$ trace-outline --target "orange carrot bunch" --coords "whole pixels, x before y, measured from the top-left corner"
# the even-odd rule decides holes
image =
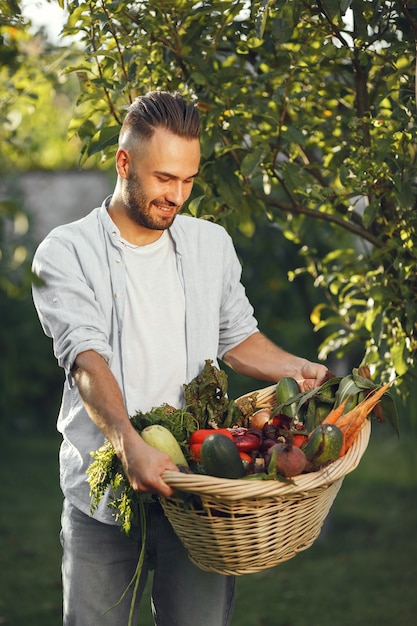
[[[383,395],[391,385],[393,381],[389,381],[378,389],[371,392],[366,398],[345,414],[343,412],[347,399],[329,413],[322,423],[325,424],[335,424],[341,431],[343,435],[343,444],[339,457],[343,456],[353,443],[364,423],[366,418],[376,406]]]

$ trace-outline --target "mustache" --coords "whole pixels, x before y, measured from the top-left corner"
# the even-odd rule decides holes
[[[154,201],[151,203],[155,205],[155,206],[162,207],[166,206],[170,207],[177,208],[180,206],[173,202],[169,201],[162,202]]]

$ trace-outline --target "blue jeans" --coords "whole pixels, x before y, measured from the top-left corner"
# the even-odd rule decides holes
[[[132,595],[131,591],[120,605],[103,615],[106,610],[116,604],[131,580],[137,565],[141,544],[140,529],[136,528],[132,540],[123,535],[119,527],[101,523],[84,514],[65,499],[62,514],[61,542],[63,547],[62,571],[64,594],[64,626],[127,626]],[[231,622],[235,596],[235,578],[206,572],[192,564],[186,551],[177,537],[159,504],[155,502],[146,504],[147,518],[146,554],[138,593],[134,624],[136,624],[140,600],[147,582],[149,571],[154,568],[152,591],[152,611],[155,626],[228,626]]]

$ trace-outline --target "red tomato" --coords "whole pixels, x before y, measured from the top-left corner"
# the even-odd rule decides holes
[[[297,447],[301,447],[303,444],[308,438],[308,436],[304,434],[295,434],[293,438],[293,445]]]

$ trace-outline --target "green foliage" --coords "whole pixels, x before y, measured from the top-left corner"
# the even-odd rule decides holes
[[[69,13],[65,34],[73,38],[74,46],[54,49],[40,35],[31,39],[17,2],[0,2],[0,128],[2,172],[17,168],[65,166],[74,163],[79,143],[63,144],[62,128],[70,121],[70,133],[81,138],[81,164],[107,166],[115,152],[117,137],[125,108],[137,95],[156,88],[181,91],[198,102],[203,124],[201,172],[187,210],[195,215],[221,222],[233,233],[246,267],[244,277],[263,327],[279,342],[288,341],[288,350],[302,342],[312,359],[320,341],[320,357],[341,357],[355,353],[355,365],[362,359],[373,367],[375,378],[384,381],[395,374],[402,377],[402,391],[416,376],[416,286],[415,218],[416,142],[414,68],[417,13],[410,3],[370,0],[320,0],[316,2],[273,0],[175,0],[59,2]],[[13,262],[23,257],[18,236],[5,243],[21,209],[8,201],[0,207],[2,226],[0,237],[2,287],[11,296],[16,284],[27,290],[28,277],[23,263],[12,271]],[[307,323],[295,333],[292,312],[301,305],[316,331],[316,341],[311,340],[311,328]],[[290,287],[283,279],[283,271],[289,275]],[[77,97],[77,110],[71,108]]]
[[[0,292],[5,292],[8,297],[18,297],[22,294],[27,293],[30,288],[31,280],[28,261],[30,240],[29,230],[30,222],[28,215],[24,212],[18,199],[15,194],[14,197],[10,197],[0,201]]]
[[[63,375],[59,370],[52,354],[51,343],[44,335],[38,321],[30,295],[14,298],[10,298],[0,289],[0,316],[3,330],[0,334],[0,389],[0,436],[5,437],[7,432],[30,434],[34,432],[50,432],[53,428],[58,413],[63,382]]]
[[[132,523],[138,520],[138,516],[140,496],[131,486],[124,473],[121,461],[117,456],[112,445],[108,441],[101,447],[92,453],[93,460],[88,469],[87,472],[91,495],[91,513],[92,515],[109,488],[110,489],[111,497],[109,501],[109,507],[114,510],[115,519],[120,521],[121,529],[128,535],[130,531]]]
[[[0,282],[0,316],[2,323],[0,334],[0,432],[4,434],[14,430],[26,433],[51,428],[58,412],[62,378],[52,354],[50,342],[42,333],[30,296],[32,277],[30,267],[34,246],[31,229],[32,219],[18,191],[17,173],[30,169],[69,168],[78,164],[79,140],[68,141],[67,128],[78,92],[78,84],[75,76],[65,76],[60,70],[77,51],[53,48],[41,32],[33,36],[28,33],[29,23],[21,14],[19,2],[15,0],[0,0]]]
[[[30,289],[33,278],[30,269],[31,260],[35,246],[31,231],[31,217],[25,212],[21,198],[16,193],[16,177],[2,176],[2,192],[5,198],[0,201],[0,318],[2,322],[0,334],[0,387],[2,391],[0,395],[0,433],[11,431],[31,432],[35,429],[45,430],[51,427],[57,416],[62,383],[62,376],[52,355],[50,340],[45,337],[39,324],[30,294]]]
[[[16,166],[21,171],[32,169],[50,169],[59,163],[60,167],[75,167],[79,150],[79,140],[68,141],[67,130],[75,105],[78,89],[76,77],[65,75],[61,70],[77,53],[64,48],[56,48],[50,45],[42,34],[31,36],[27,31],[27,24],[14,18],[12,23],[8,20],[0,23],[0,139],[2,146],[0,157],[0,170],[4,172],[15,171]]]
[[[79,149],[79,140],[68,141],[67,130],[78,88],[76,78],[65,76],[60,70],[72,55],[69,50],[53,48],[41,33],[31,36],[27,31],[29,23],[22,17],[18,1],[8,2],[0,1],[0,141],[2,148],[0,155],[0,170],[1,174],[0,197],[0,292],[4,291],[8,297],[18,297],[27,295],[31,280],[30,269],[30,220],[21,198],[16,192],[16,173],[31,169],[46,169],[58,166],[65,168],[76,166]]]
[[[123,109],[137,95],[156,88],[181,91],[198,100],[203,122],[202,167],[188,211],[223,223],[229,229],[252,237],[262,216],[299,247],[303,256],[303,266],[291,268],[290,276],[309,274],[326,293],[326,302],[319,303],[311,315],[316,328],[324,334],[321,357],[334,353],[340,358],[354,345],[383,380],[396,374],[411,379],[416,375],[416,255],[412,243],[415,237],[416,124],[412,74],[417,26],[417,12],[409,4],[375,0],[294,2],[190,0],[167,1],[153,0],[119,3],[94,0],[89,3],[68,3],[69,17],[66,34],[80,36],[86,50],[82,65],[67,69],[78,73],[82,91],[79,110],[73,124],[83,142],[83,162],[99,150],[105,157],[113,155]]]

